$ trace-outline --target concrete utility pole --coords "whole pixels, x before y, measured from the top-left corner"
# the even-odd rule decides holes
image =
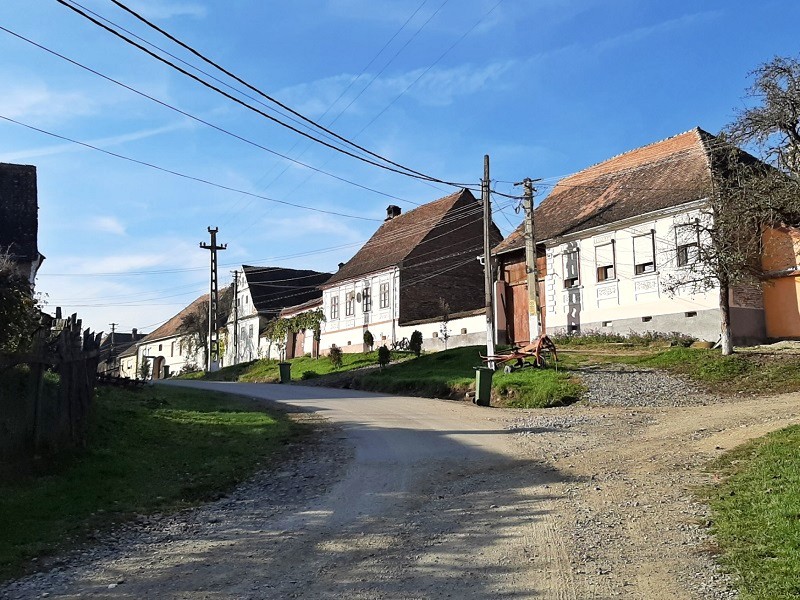
[[[238,270],[233,270],[233,321],[234,325],[233,330],[233,348],[234,364],[238,364],[239,360],[238,343],[238,274],[239,274]]]
[[[491,241],[490,237],[491,225],[490,185],[489,170],[489,155],[484,155],[484,175],[482,182],[483,220],[485,289],[486,324],[487,344],[487,356],[491,357],[495,355],[494,326],[493,301],[493,274],[491,256]],[[494,369],[494,361],[487,362],[488,367]]]
[[[210,267],[210,292],[208,326],[208,342],[206,354],[206,371],[209,372],[215,367],[219,360],[219,348],[217,328],[218,289],[217,270],[217,250],[226,250],[227,244],[217,246],[216,239],[218,228],[207,227],[211,240],[211,244],[200,243],[201,248],[210,250],[211,254]]]
[[[534,222],[534,216],[533,197],[536,190],[533,186],[533,180],[526,178],[522,182],[516,183],[515,186],[523,185],[524,189],[523,204],[525,215],[525,248],[527,281],[529,300],[529,334],[531,343],[538,339],[542,332],[541,305],[539,296],[538,273],[536,262],[536,246]]]

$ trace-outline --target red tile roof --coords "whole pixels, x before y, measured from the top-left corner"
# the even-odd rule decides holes
[[[418,207],[384,222],[360,250],[331,277],[322,287],[327,287],[345,280],[351,279],[387,268],[400,265],[410,254],[442,220],[449,211],[461,200],[472,203],[477,203],[474,197],[467,188]],[[454,222],[453,227],[458,227],[460,223]]]
[[[711,152],[721,141],[699,127],[678,135],[616,156],[560,180],[535,210],[535,235],[538,242],[600,226],[706,197],[712,185]],[[524,223],[493,250],[496,254],[524,248]]]

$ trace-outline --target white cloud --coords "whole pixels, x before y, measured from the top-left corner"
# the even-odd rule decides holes
[[[119,235],[125,235],[126,231],[124,226],[117,218],[109,216],[98,216],[90,219],[88,225],[91,230],[104,233],[109,233]]]
[[[614,37],[609,38],[594,45],[593,49],[596,51],[602,51],[624,45],[638,42],[655,35],[685,28],[700,23],[712,20],[721,15],[722,11],[704,11],[661,22],[653,25],[638,28]]]
[[[420,68],[397,75],[379,78],[374,81],[366,94],[359,99],[349,110],[354,113],[383,108],[402,93],[411,97],[421,104],[431,106],[449,106],[459,97],[476,93],[486,89],[489,84],[495,84],[517,63],[513,60],[495,62],[481,67],[469,64],[448,68]],[[305,114],[316,116],[322,114],[339,95],[352,79],[353,75],[344,74],[286,88],[275,95]],[[370,79],[371,75],[362,75],[362,80]],[[353,89],[361,89],[357,84]]]
[[[7,81],[3,84],[4,90],[0,98],[0,114],[11,118],[20,119],[32,118],[43,119],[49,122],[57,122],[78,116],[92,115],[97,106],[93,100],[82,92],[72,91],[54,91],[43,81],[28,81],[11,84]]]
[[[191,127],[192,123],[186,120],[160,127],[147,129],[93,140],[75,140],[100,148],[105,148],[160,135],[166,133]],[[18,162],[35,158],[55,155],[89,149],[79,144],[68,142],[36,148],[16,150],[12,153],[0,154],[0,162]]]

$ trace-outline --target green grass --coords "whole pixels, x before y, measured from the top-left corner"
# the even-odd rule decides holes
[[[225,395],[194,390],[170,388],[146,389],[139,392],[102,388],[93,407],[88,446],[85,451],[41,468],[38,473],[21,480],[0,483],[0,578],[20,574],[33,557],[45,556],[83,543],[92,532],[141,513],[174,511],[217,496],[270,462],[275,451],[293,437],[303,435],[305,431],[282,415],[269,413],[252,402]]]
[[[363,353],[344,353],[342,366],[339,370],[334,369],[330,361],[326,356],[316,359],[308,357],[302,357],[286,361],[291,363],[292,379],[296,381],[320,376],[336,372],[343,372],[363,367],[377,365],[377,351]],[[199,376],[191,373],[192,378],[196,378],[208,380],[254,382],[273,383],[279,381],[279,361],[275,360],[260,359],[223,368],[218,371]]]
[[[367,390],[427,397],[450,398],[459,398],[475,387],[475,367],[484,365],[480,355],[486,349],[481,346],[470,346],[424,355],[409,361],[392,365],[381,371],[375,371],[359,377],[354,384],[358,387]],[[564,369],[557,371],[549,369],[526,369],[509,374],[498,371],[493,376],[494,403],[523,408],[543,407],[560,405],[576,400],[582,388],[573,381],[572,374]]]
[[[800,425],[771,434],[731,451],[713,464],[713,468],[724,480],[723,484],[704,492],[705,499],[709,502],[713,512],[713,531],[722,552],[720,561],[735,576],[742,600],[780,600],[800,597]]]
[[[800,356],[781,356],[743,352],[724,357],[718,350],[675,347],[664,351],[648,353],[637,356],[613,356],[606,359],[612,361],[664,369],[685,375],[710,389],[726,393],[750,393],[754,394],[777,393],[800,390]]]

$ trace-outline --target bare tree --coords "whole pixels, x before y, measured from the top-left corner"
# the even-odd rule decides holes
[[[201,349],[207,349],[208,337],[208,321],[209,305],[207,300],[199,303],[192,311],[184,315],[178,328],[178,332],[182,335],[181,344],[186,350],[188,358]]]

